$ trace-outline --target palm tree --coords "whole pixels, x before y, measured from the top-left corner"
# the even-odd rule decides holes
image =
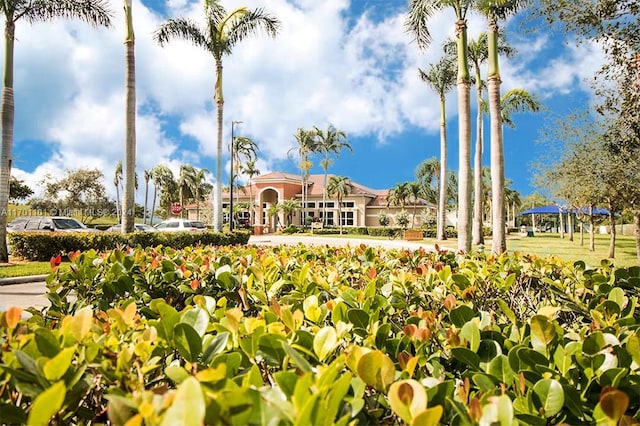
[[[234,156],[234,170],[232,171],[231,184],[233,184],[243,170],[243,162],[252,161],[257,159],[257,153],[259,149],[256,143],[250,138],[241,136],[235,138],[232,151],[232,155]],[[239,191],[237,191],[237,200],[239,203]],[[238,182],[237,186],[239,186]]]
[[[514,13],[523,6],[530,2],[526,0],[481,0],[478,5],[479,9],[488,17],[488,47],[489,51],[488,62],[487,84],[491,122],[491,153],[492,195],[493,199],[492,208],[492,249],[494,253],[500,254],[506,251],[506,239],[504,193],[505,184],[504,169],[504,157],[501,104],[500,85],[501,81],[500,77],[498,41],[499,37],[499,30],[498,21]]]
[[[184,39],[205,50],[214,57],[216,79],[214,91],[217,110],[217,120],[216,197],[214,209],[214,230],[219,232],[222,228],[222,201],[221,196],[222,182],[223,110],[224,101],[223,94],[223,56],[231,54],[234,47],[245,38],[261,29],[265,31],[269,36],[275,37],[281,24],[278,19],[267,13],[261,8],[251,10],[245,7],[241,7],[229,12],[215,0],[205,0],[204,4],[206,19],[206,29],[203,30],[190,20],[183,18],[171,19],[161,25],[154,35],[155,40],[163,45],[173,38]]]
[[[200,221],[200,202],[203,197],[203,189],[211,185],[206,182],[206,178],[210,171],[205,168],[197,169],[193,177],[193,186],[195,198],[196,206],[196,219]]]
[[[338,211],[339,231],[342,235],[342,225],[343,221],[341,213],[342,200],[351,193],[353,187],[351,182],[348,177],[340,176],[331,176],[327,186],[327,194],[331,197],[337,200],[338,207]]]
[[[290,226],[292,221],[292,216],[294,212],[300,208],[300,204],[297,200],[293,199],[288,199],[290,200],[285,200],[279,205],[279,209],[285,217],[286,221],[286,226]]]
[[[29,1],[19,0],[1,0],[0,5],[0,11],[5,17],[5,47],[2,103],[1,108],[2,126],[2,141],[0,155],[0,210],[7,211],[9,199],[9,186],[13,152],[14,132],[14,51],[16,23],[21,20],[31,23],[51,20],[56,17],[80,19],[94,26],[103,26],[107,27],[111,25],[111,11],[107,8],[108,2],[104,0],[71,1],[49,0]],[[7,215],[2,214],[0,218],[0,262],[8,262],[8,251],[6,233]]]
[[[409,196],[413,204],[412,218],[412,222],[411,227],[413,230],[415,223],[416,208],[419,202],[422,191],[421,185],[417,182],[409,182],[408,186],[408,190]]]
[[[125,101],[126,107],[125,118],[125,161],[124,190],[122,220],[122,224],[121,229],[123,233],[134,232],[135,211],[136,163],[136,90],[135,67],[135,40],[132,16],[132,0],[124,0],[124,7],[126,23],[125,54],[125,78],[126,82],[125,87]]]
[[[399,183],[393,188],[389,192],[387,196],[387,206],[392,205],[400,205],[403,210],[407,201],[409,197],[409,182],[402,182],[404,183]]]
[[[459,199],[457,224],[458,230],[458,249],[467,252],[471,250],[471,168],[470,160],[471,144],[470,99],[470,78],[467,51],[467,14],[474,1],[470,0],[411,0],[410,10],[406,23],[407,30],[412,32],[419,48],[425,49],[431,42],[431,37],[427,27],[427,22],[436,12],[447,7],[453,8],[456,16],[455,30],[457,46],[457,72],[458,101],[459,153],[458,192]]]
[[[296,151],[300,160],[298,164],[301,171],[302,179],[302,225],[306,227],[306,213],[308,182],[309,172],[312,166],[312,164],[309,158],[310,154],[316,152],[318,148],[315,130],[306,130],[298,127],[295,136],[298,146],[290,149],[287,154],[288,156],[292,151]]]
[[[253,195],[252,186],[252,181],[253,177],[260,174],[260,170],[256,166],[256,160],[250,160],[244,165],[243,172],[245,174],[249,177],[249,182],[248,182],[250,198],[250,224],[254,225],[255,214],[254,210],[255,206]]]
[[[149,182],[152,178],[152,171],[150,170],[144,170],[145,190],[145,194],[143,212],[143,223],[147,223],[147,216],[148,196]]]
[[[123,167],[122,162],[123,161],[119,160],[116,165],[114,172],[114,178],[113,183],[115,187],[116,191],[116,214],[118,223],[121,223],[120,199],[120,188],[122,184],[123,174]]]
[[[440,159],[439,196],[437,202],[438,209],[437,222],[437,240],[446,240],[446,235],[445,231],[446,225],[447,187],[448,189],[447,172],[447,160],[448,162],[447,147],[446,116],[445,99],[446,94],[455,87],[456,75],[455,62],[449,58],[444,57],[437,64],[431,65],[427,73],[419,69],[421,79],[425,82],[439,95],[440,103]]]
[[[180,203],[183,205],[183,211],[180,213],[182,218],[184,213],[185,200],[192,198],[195,192],[195,182],[197,173],[195,167],[191,165],[187,164],[180,165],[178,180],[178,187]]]
[[[154,192],[150,222],[152,225],[155,211],[157,194],[157,190],[160,189],[160,206],[166,210],[163,211],[168,211],[169,205],[171,204],[172,200],[170,195],[172,190],[176,185],[172,171],[166,165],[158,165],[151,170],[152,177],[154,184]]]
[[[326,191],[328,175],[328,169],[332,162],[329,156],[332,154],[339,155],[340,151],[345,148],[349,149],[352,153],[352,146],[347,142],[347,137],[345,132],[336,129],[333,125],[329,125],[326,131],[323,131],[314,126],[314,129],[316,133],[317,149],[322,155],[323,157],[320,163],[321,166],[324,171],[323,192],[323,208],[322,213],[323,221],[323,225],[326,225]]]

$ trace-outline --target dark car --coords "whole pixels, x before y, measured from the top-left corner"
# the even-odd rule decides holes
[[[7,230],[10,232],[41,232],[45,231],[80,232],[99,232],[98,230],[88,227],[81,222],[71,217],[51,216],[30,216],[28,217],[20,217],[13,220],[7,225]]]

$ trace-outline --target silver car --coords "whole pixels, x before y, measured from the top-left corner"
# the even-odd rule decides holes
[[[26,217],[20,217],[13,220],[7,225],[7,230],[10,232],[41,232],[45,231],[82,232],[100,232],[96,229],[88,227],[81,222],[71,217],[53,216],[28,216]]]
[[[205,231],[207,228],[205,224],[201,221],[194,220],[180,219],[169,219],[155,225],[156,230],[163,232],[197,231]]]
[[[145,224],[135,223],[134,225],[134,229],[135,231],[144,232],[157,232],[157,229],[152,226]],[[122,226],[119,224],[110,227],[106,229],[106,231],[111,232],[121,232]]]

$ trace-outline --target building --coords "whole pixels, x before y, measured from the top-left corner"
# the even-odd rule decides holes
[[[303,225],[303,216],[311,218],[312,223],[323,223],[329,226],[338,226],[338,208],[337,201],[328,197],[323,201],[324,174],[313,174],[309,176],[307,186],[306,205],[302,206],[303,194],[303,181],[300,175],[278,172],[274,172],[254,177],[250,185],[234,189],[234,207],[237,219],[256,226],[256,232],[267,233],[273,232],[291,225]],[[367,227],[380,226],[379,218],[381,214],[387,214],[390,220],[388,226],[397,226],[397,216],[402,210],[400,206],[387,206],[387,196],[390,190],[374,190],[351,180],[352,191],[341,202],[342,227]],[[436,219],[436,207],[428,204],[423,200],[419,200],[415,207],[412,203],[404,206],[410,220],[409,227],[415,211],[414,227],[421,226],[426,218]],[[210,223],[212,199],[199,209],[200,219]],[[273,206],[281,206],[288,200],[294,200],[298,206],[290,215]],[[228,213],[229,205],[229,192],[222,193],[223,209]],[[195,205],[187,206],[188,218],[193,219],[197,218]],[[252,219],[247,208],[253,198],[254,214]],[[326,212],[326,221],[322,218]],[[332,175],[327,175],[328,182]],[[237,207],[244,207],[238,211]]]

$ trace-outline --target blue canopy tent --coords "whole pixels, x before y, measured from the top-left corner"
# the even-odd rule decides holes
[[[536,227],[535,222],[535,215],[556,215],[569,213],[587,215],[589,214],[589,208],[583,208],[577,209],[573,208],[569,209],[556,205],[545,205],[525,210],[519,213],[519,216],[532,215],[532,229],[527,231],[528,236]],[[610,212],[606,209],[600,208],[593,208],[593,215],[608,216]],[[551,229],[549,226],[547,229]]]

